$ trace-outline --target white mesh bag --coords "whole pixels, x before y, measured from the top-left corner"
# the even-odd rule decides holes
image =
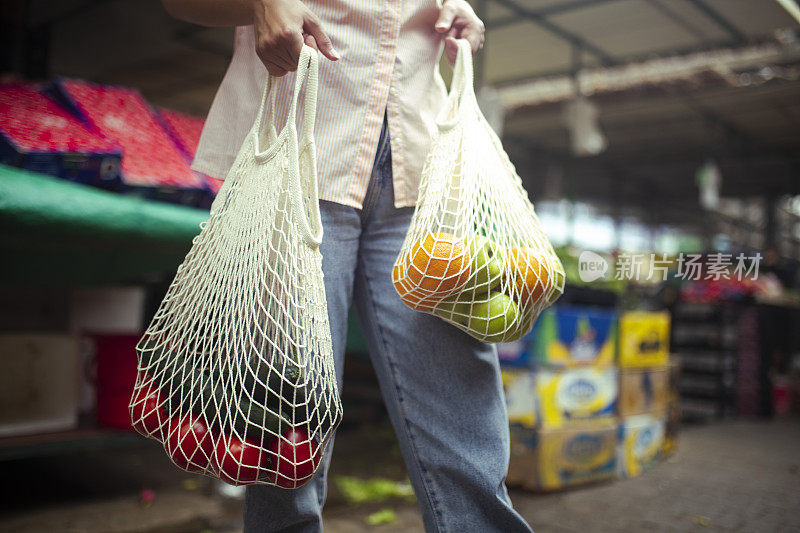
[[[317,52],[304,46],[300,59],[291,108],[284,128],[276,133],[274,79],[270,76],[256,120],[210,210],[210,216],[187,255],[158,310],[137,347],[140,368],[130,406],[133,425],[141,433],[162,442],[170,458],[183,469],[216,477],[233,484],[269,484],[287,488],[300,486],[311,478],[342,413],[336,382],[319,247],[322,231],[319,209],[313,136],[318,82]],[[307,79],[301,139],[295,124],[299,94]],[[270,100],[264,128],[261,124],[266,99]]]
[[[416,310],[435,314],[477,338],[489,342],[506,342],[518,339],[530,330],[539,313],[563,292],[564,270],[543,231],[530,201],[498,138],[481,113],[473,89],[471,50],[467,41],[460,40],[449,100],[437,119],[438,131],[435,135],[422,172],[419,195],[412,221],[391,273],[395,288],[406,305]]]

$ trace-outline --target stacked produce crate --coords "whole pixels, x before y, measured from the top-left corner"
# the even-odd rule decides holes
[[[222,183],[190,170],[190,166],[202,129],[203,119],[167,110],[154,110],[136,89],[96,84],[78,80],[59,78],[53,82],[43,84],[21,81],[0,83],[0,163],[126,194],[195,207],[208,207]]]
[[[669,341],[670,319],[668,313],[638,312],[626,312],[620,318],[620,338],[618,362],[620,371],[619,391],[620,439],[618,467],[621,477],[630,477],[638,475],[658,462],[663,456],[668,414],[674,405],[672,371],[669,365]]]
[[[540,316],[532,332],[520,341],[499,346],[511,434],[511,457],[507,481],[509,485],[540,491],[556,490],[589,482],[637,475],[663,458],[665,446],[674,447],[674,436],[680,414],[674,386],[675,370],[669,366],[669,317],[668,313],[632,312],[619,315],[611,309],[559,305],[549,309]]]
[[[501,347],[501,355],[504,360],[503,378],[506,390],[511,428],[511,460],[508,483],[532,490],[554,490],[582,483],[613,478],[616,472],[617,421],[616,416],[617,386],[617,372],[614,365],[617,331],[616,313],[610,310],[560,306],[546,310],[538,320],[533,332],[515,345]]]

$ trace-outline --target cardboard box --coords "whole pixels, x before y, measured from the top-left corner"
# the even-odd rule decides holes
[[[87,124],[121,146],[124,151],[121,164],[122,169],[123,191],[136,196],[194,206],[204,203],[209,192],[202,178],[190,169],[180,152],[158,122],[151,108],[138,91],[131,88],[100,85],[72,79],[58,79],[55,83],[52,92]]]
[[[583,366],[613,366],[616,351],[617,325],[617,315],[614,311],[598,308],[563,306],[555,306],[544,311],[538,319],[530,335],[528,349],[531,359],[541,366],[555,368],[573,368]]]
[[[612,479],[616,473],[618,428],[615,420],[608,420],[600,424],[579,424],[567,428],[552,430],[534,430],[517,426],[511,428],[511,456],[507,484],[514,486],[519,486],[526,489],[547,491],[555,490],[590,482]]]
[[[613,366],[605,368],[584,368],[565,370],[540,370],[536,376],[536,385],[540,424],[545,428],[559,428],[576,421],[581,421],[612,418],[615,414],[618,392],[617,371]]]
[[[502,368],[501,374],[504,390],[509,423],[531,428],[537,426],[537,409],[535,379],[535,375],[531,370],[514,368]]]
[[[77,288],[72,291],[70,311],[70,330],[77,333],[106,334],[142,334],[146,326],[145,319],[145,309],[147,298],[146,290],[139,286],[121,287],[85,288]]]
[[[92,131],[66,109],[43,93],[37,85],[26,83],[0,84],[0,163],[80,183],[114,189],[120,185],[120,165],[122,154],[120,146],[96,131]]]
[[[624,368],[649,367],[667,365],[669,358],[670,317],[669,312],[652,312],[635,311],[622,314],[619,321],[619,367]]]
[[[670,368],[666,366],[641,369],[628,368],[619,370],[619,385],[618,412],[620,416],[627,416],[647,413],[666,409],[670,396]]]
[[[0,437],[22,435],[71,429],[78,425],[78,374],[79,370],[78,341],[76,337],[62,334],[2,334],[0,338]]]
[[[620,428],[620,441],[618,465],[620,477],[635,477],[656,465],[662,460],[666,425],[666,413],[661,413],[637,415],[622,418]]]
[[[539,431],[528,427],[510,425],[510,453],[509,468],[506,479],[506,484],[531,490],[539,489],[538,466],[538,453]]]

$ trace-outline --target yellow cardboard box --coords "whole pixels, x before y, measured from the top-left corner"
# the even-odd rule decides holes
[[[521,425],[527,427],[535,427],[537,423],[537,408],[535,382],[535,373],[529,370],[520,368],[501,368],[501,374],[507,408],[509,423]]]
[[[666,425],[666,412],[657,413],[637,415],[622,418],[620,430],[620,437],[619,458],[618,462],[620,477],[636,477],[662,460]]]
[[[511,459],[507,481],[509,485],[535,490],[549,491],[594,481],[613,479],[616,471],[618,432],[616,420],[612,419],[601,423],[585,424],[576,424],[567,428],[551,430],[545,429],[536,430],[519,427],[512,427],[511,436]]]
[[[631,368],[621,369],[619,373],[619,387],[618,412],[620,416],[628,416],[664,410],[667,406],[670,395],[670,369],[667,365],[658,367],[637,369]]]
[[[581,368],[565,370],[540,370],[536,375],[536,386],[540,425],[549,429],[559,428],[576,421],[599,420],[612,418],[615,414],[618,388],[616,367],[604,368]]]
[[[620,318],[619,335],[619,366],[624,368],[639,367],[661,366],[667,364],[669,355],[670,317],[668,312],[655,312],[634,311],[623,313]]]

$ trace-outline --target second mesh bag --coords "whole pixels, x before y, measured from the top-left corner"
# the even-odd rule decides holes
[[[322,235],[317,188],[313,135],[318,81],[317,53],[304,46],[298,68],[292,102],[286,124],[279,134],[274,126],[275,102],[274,78],[269,78],[258,116],[210,210],[210,216],[194,242],[138,347],[139,372],[130,407],[133,425],[140,433],[160,441],[173,462],[186,470],[216,477],[233,484],[269,484],[292,489],[308,481],[319,466],[323,451],[342,415],[335,374],[319,247]],[[302,86],[307,79],[302,134],[299,140],[295,119]],[[263,128],[265,100],[269,102]]]
[[[468,41],[460,40],[450,94],[445,108],[437,119],[438,127],[422,172],[419,194],[414,215],[392,273],[394,287],[406,305],[416,310],[435,314],[479,339],[490,342],[506,342],[518,339],[530,330],[540,311],[556,300],[564,290],[564,270],[542,228],[520,179],[503,149],[500,141],[481,113],[473,89],[471,50]]]

